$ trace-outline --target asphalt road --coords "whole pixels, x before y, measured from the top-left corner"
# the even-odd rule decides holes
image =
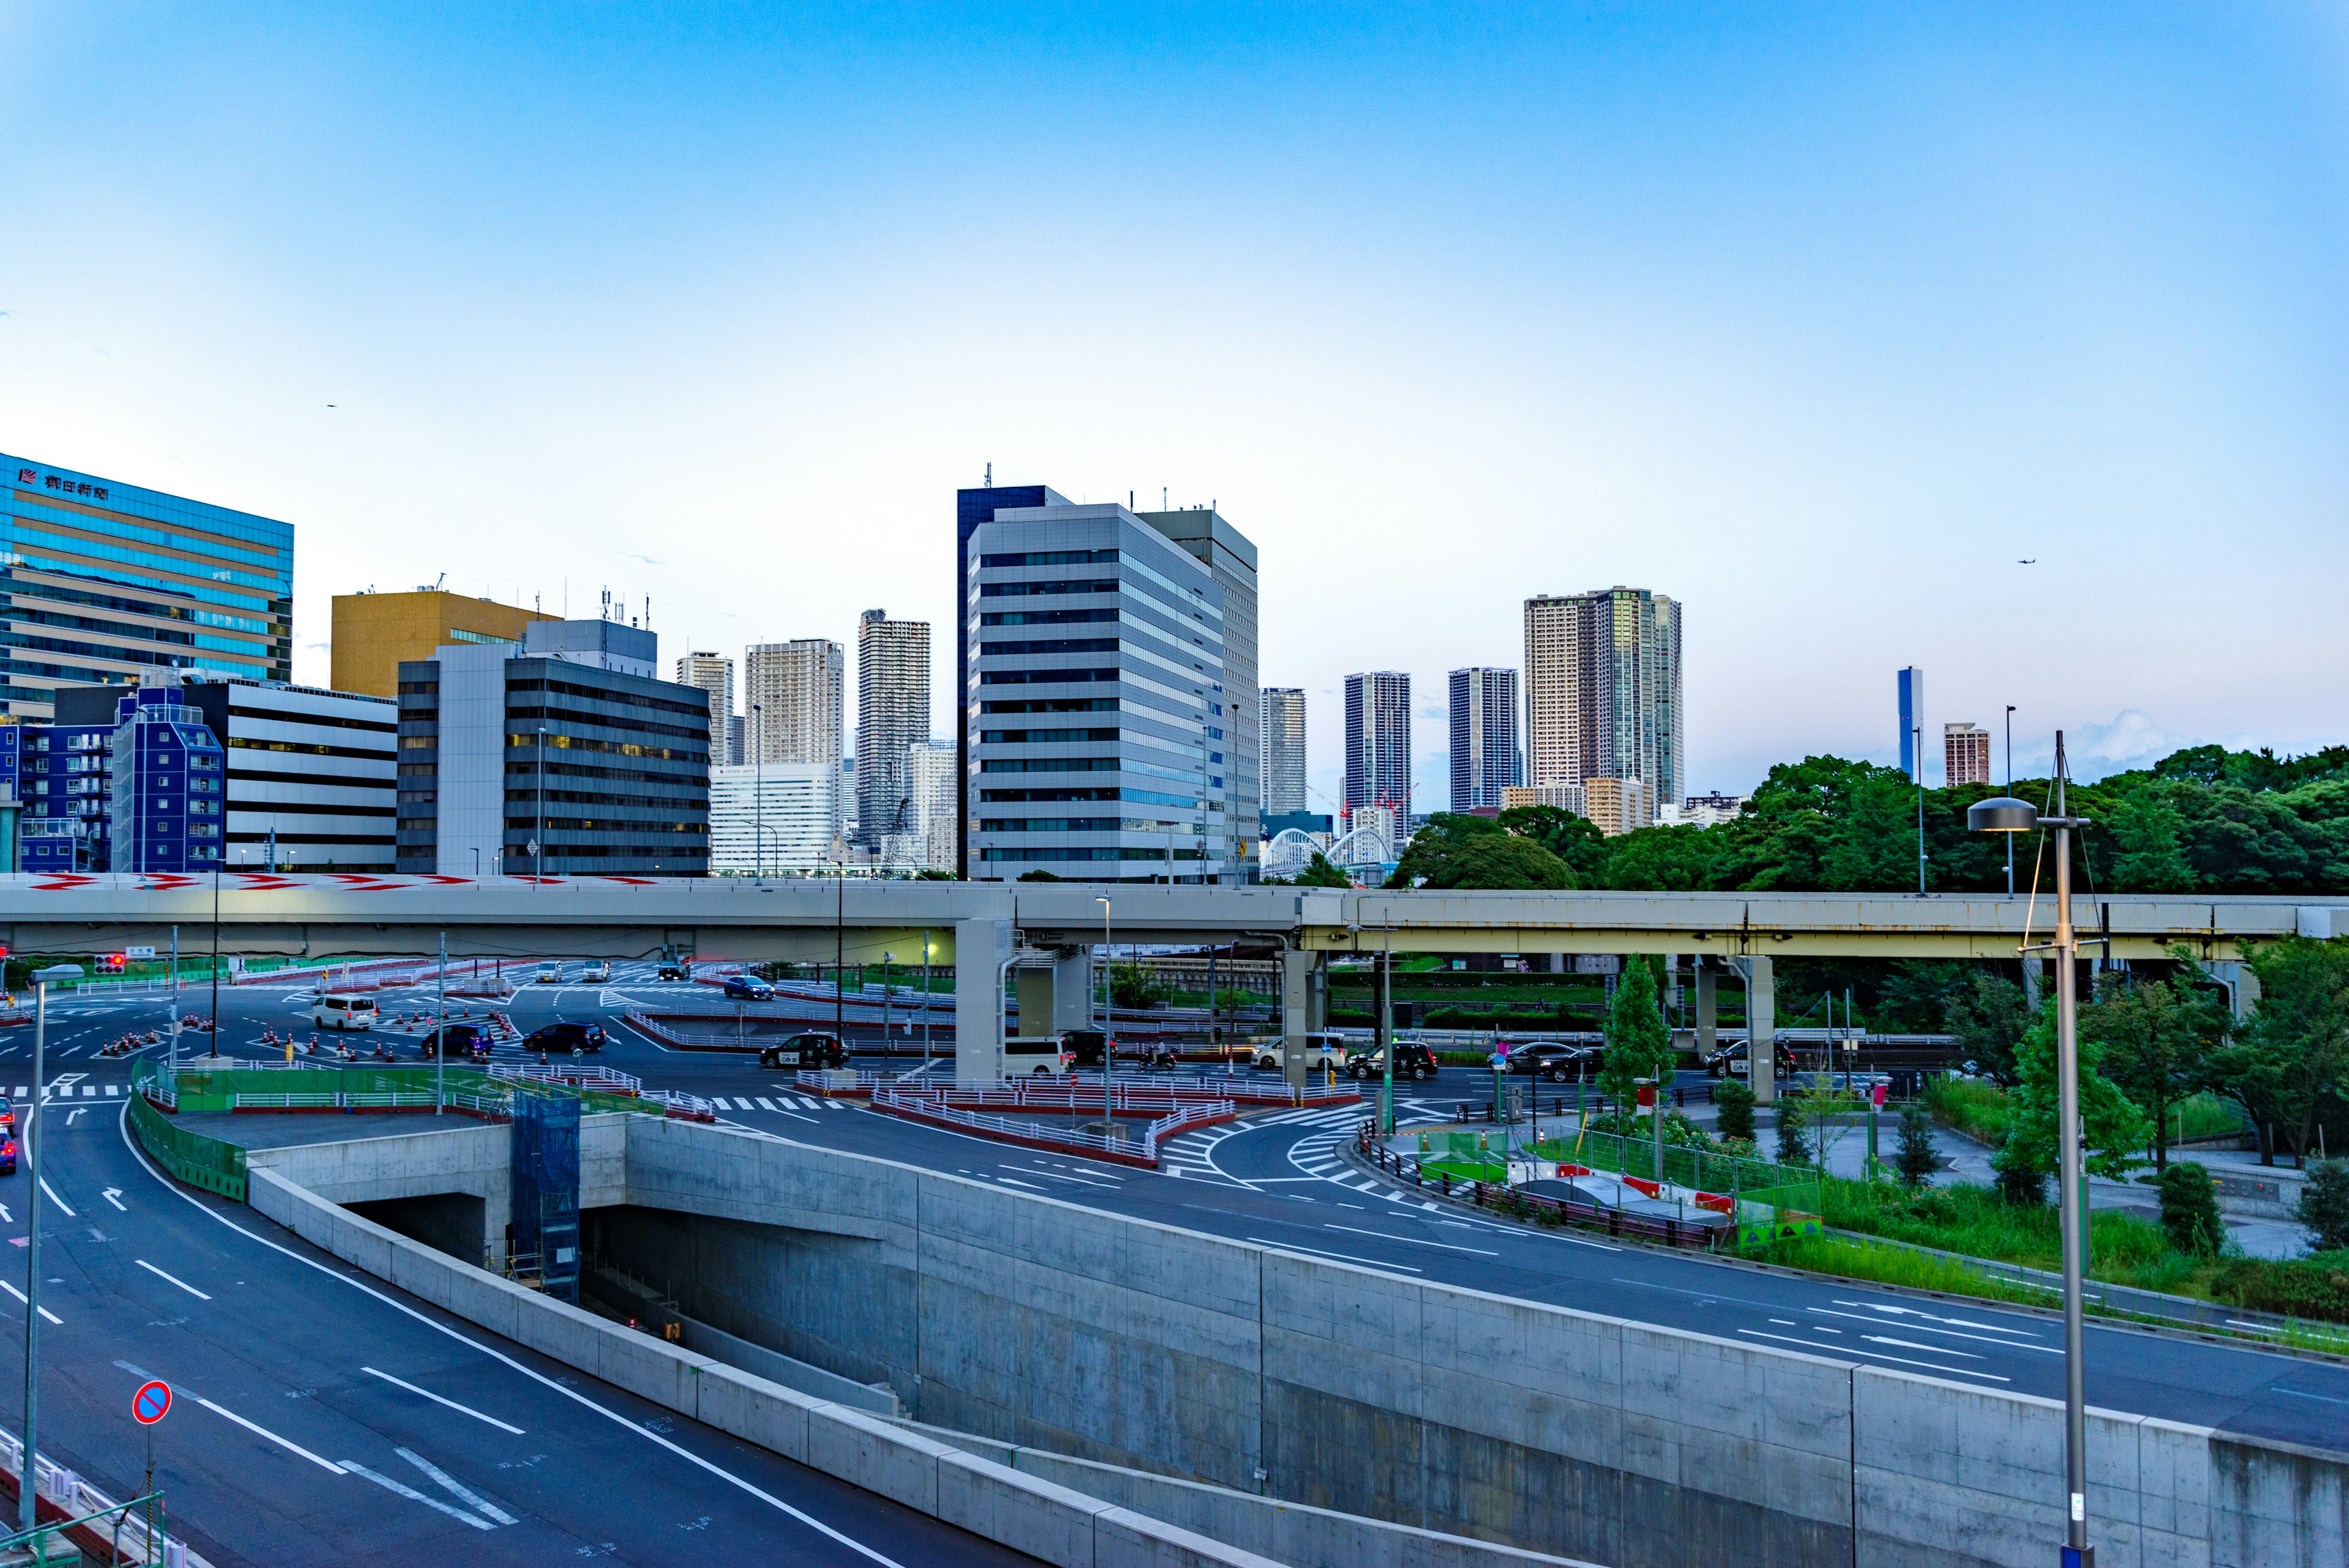
[[[61,1326],[47,1329],[47,1449],[128,1496],[137,1454],[125,1406],[139,1370],[174,1379],[335,1465],[311,1462],[199,1407],[175,1410],[166,1434],[212,1423],[184,1459],[158,1450],[174,1496],[229,1563],[257,1530],[272,1562],[371,1557],[457,1538],[478,1552],[642,1554],[695,1545],[697,1530],[787,1545],[796,1562],[856,1556],[743,1488],[753,1484],[898,1562],[988,1560],[985,1545],[657,1410],[365,1282],[244,1210],[166,1187],[131,1158],[117,1127],[126,1063],[88,1057],[129,1016],[162,1017],[151,1001],[66,1004],[52,1037],[68,1098],[54,1100],[53,1182],[74,1216],[45,1209]],[[2051,1397],[2062,1397],[2057,1321],[1983,1303],[1947,1304],[1516,1225],[1430,1203],[1342,1163],[1336,1152],[1361,1111],[1273,1111],[1176,1139],[1161,1174],[1015,1148],[819,1100],[744,1056],[669,1050],[618,1022],[628,1004],[708,1011],[708,989],[650,984],[648,966],[623,966],[613,987],[525,986],[505,1010],[524,1030],[557,1017],[612,1027],[603,1063],[660,1086],[723,1099],[725,1119],[763,1134],[925,1165],[1024,1192],[1423,1279]],[[2087,1382],[2092,1404],[2331,1448],[2349,1427],[2349,1369],[2263,1351],[2091,1325]],[[231,1053],[254,1053],[264,1026],[309,1028],[303,992],[244,986],[224,995],[222,1033]],[[460,1511],[468,1506],[397,1451],[404,1447],[523,1522],[485,1532],[340,1468],[344,1459]],[[1441,1119],[1482,1075],[1453,1069],[1400,1095],[1404,1121]],[[518,1437],[406,1392],[364,1365],[525,1429]],[[0,1035],[0,1087],[27,1055],[24,1030]],[[730,1480],[659,1447],[665,1439],[725,1469]],[[202,1302],[141,1267],[141,1260],[213,1297]],[[23,1188],[0,1178],[19,1234]],[[385,996],[386,1012],[414,1010],[417,997]],[[625,1419],[593,1416],[577,1396]],[[109,1209],[109,1184],[130,1209]]]
[[[137,1495],[144,1448],[128,1405],[150,1376],[169,1381],[177,1397],[153,1448],[174,1526],[216,1563],[340,1563],[761,1561],[820,1563],[1020,1563],[1030,1560],[657,1407],[363,1277],[252,1212],[168,1181],[131,1147],[124,1120],[127,1063],[89,1061],[89,1052],[120,1031],[126,1006],[64,1003],[53,1019],[49,1146],[44,1158],[41,1450],[120,1498]],[[0,1179],[0,1231],[21,1249],[33,1197],[22,1174]],[[0,1085],[24,1103],[31,1030],[0,1035]],[[21,1349],[0,1351],[0,1413],[21,1423]],[[0,1295],[0,1331],[21,1348],[25,1311],[14,1291]],[[275,993],[222,1012],[258,1023]],[[15,1251],[0,1277],[21,1288],[24,1252]]]

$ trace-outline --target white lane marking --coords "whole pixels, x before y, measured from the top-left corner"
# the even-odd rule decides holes
[[[594,1412],[741,1490],[842,1545],[887,1568],[904,1568],[901,1564],[705,1458],[556,1380],[547,1376],[355,1279],[244,1229],[176,1186],[156,1168],[130,1137],[126,1106],[117,1124],[119,1135],[136,1160],[159,1186],[187,1202],[199,1212],[252,1241],[339,1282],[386,1306],[498,1362],[523,1376]]]
[[[2293,1388],[2276,1386],[2271,1392],[2343,1405],[2349,1405],[2349,1399],[2342,1398]]]
[[[1986,1343],[2004,1348],[2025,1350],[2056,1355],[2064,1354],[2060,1348],[2010,1339],[2000,1339],[1920,1324],[1904,1322],[1898,1325],[1909,1332],[1924,1332],[1981,1343]],[[1880,1320],[1868,1318],[1865,1314],[1837,1312],[1831,1309],[1810,1307],[1805,1310],[1814,1314],[1837,1316],[1851,1320],[1874,1323],[1880,1326],[1890,1326]]]
[[[1004,1184],[1040,1192],[1047,1190],[1031,1183],[1019,1180],[1008,1176],[998,1179]]]
[[[1015,1169],[1047,1179],[1113,1190],[1117,1189],[1117,1184],[1092,1180],[1083,1178],[1032,1169],[1029,1168],[1001,1167],[1002,1169]]]
[[[103,1190],[102,1197],[119,1210],[127,1212],[127,1208],[119,1201],[121,1189],[109,1188]]]
[[[1425,1272],[1413,1266],[1340,1253],[1251,1236],[1246,1240],[1274,1249],[1362,1264],[1374,1268],[1416,1272]]]
[[[393,1492],[460,1521],[479,1530],[489,1531],[496,1527],[492,1521],[465,1511],[409,1487],[403,1483],[347,1459],[338,1467],[340,1470],[364,1478]]]
[[[40,1190],[47,1196],[57,1208],[69,1217],[75,1216],[75,1210],[66,1204],[49,1185],[46,1178],[40,1178],[39,1182]]]
[[[1913,1349],[1940,1355],[1959,1356],[1968,1359],[1984,1359],[1980,1354],[1959,1351],[1953,1348],[1909,1341],[1879,1334],[1866,1334],[1861,1336],[1864,1340],[1873,1343]]]
[[[2036,1338],[2035,1331],[1965,1319],[1947,1317],[1920,1309],[1892,1303],[1853,1301],[1831,1298],[1834,1305],[1841,1307],[1867,1307],[1878,1313],[1905,1317],[1920,1317],[1955,1327],[2020,1336],[2025,1339]]]
[[[1885,1361],[1916,1366],[1947,1375],[1976,1377],[2002,1382],[2012,1382],[2011,1378],[1989,1373],[1893,1356],[1878,1352],[1858,1353],[1871,1361]],[[1839,1354],[1837,1347],[1741,1327],[1737,1332],[1742,1334],[1779,1341],[1807,1349]]]
[[[774,1112],[780,1108],[766,1097],[756,1097],[755,1103],[760,1109]]]
[[[25,1294],[12,1284],[0,1279],[0,1290],[4,1290],[22,1304],[26,1304],[28,1301]],[[45,1306],[37,1309],[41,1316],[52,1324],[61,1325],[62,1320]]]
[[[394,1451],[424,1473],[437,1484],[481,1513],[502,1524],[516,1523],[516,1518],[491,1503],[410,1449],[401,1447]]]
[[[342,1468],[303,1447],[260,1426],[207,1398],[197,1397],[196,1403],[295,1454],[335,1473],[342,1474]]]
[[[1323,1228],[1348,1231],[1395,1242],[1433,1247],[1485,1256],[1497,1256],[1496,1251],[1416,1239],[1397,1237],[1387,1233],[1330,1222],[1326,1222]]]
[[[134,1259],[138,1265],[187,1293],[205,1301],[212,1300],[211,1296],[142,1259]]]
[[[370,1366],[362,1366],[361,1371],[445,1407],[515,1435],[525,1435],[523,1429],[445,1397],[422,1387]]]

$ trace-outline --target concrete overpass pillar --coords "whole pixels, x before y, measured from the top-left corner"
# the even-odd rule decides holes
[[[1014,971],[1014,993],[1017,1003],[1017,1031],[1022,1035],[1045,1033],[1051,1031],[1056,1012],[1056,969],[1023,965]]]
[[[2024,956],[2022,961],[2022,980],[2027,1009],[2035,1014],[2041,1004],[2041,990],[2044,970],[2044,961],[2036,954]]]
[[[1717,1048],[1717,1007],[1716,984],[1718,974],[1718,961],[1700,953],[1696,958],[1696,1032],[1697,1048],[1701,1060],[1709,1058]]]
[[[1746,992],[1749,1053],[1749,1082],[1759,1104],[1774,1104],[1775,1097],[1775,992],[1773,961],[1766,956],[1749,957]]]
[[[1093,972],[1092,951],[1089,946],[1061,948],[1056,951],[1052,971],[1052,1001],[1050,1025],[1055,1033],[1090,1028],[1093,1024],[1097,986]]]
[[[957,921],[956,927],[955,1070],[957,1084],[999,1083],[1003,1076],[1003,974],[1016,950],[1017,932],[1009,919],[978,919]]]
[[[2248,964],[2236,961],[2211,961],[2198,965],[2210,977],[2228,987],[2232,1015],[2240,1023],[2261,997],[2261,989],[2255,971]]]
[[[1310,1030],[1311,997],[1317,954],[1290,950],[1282,952],[1282,1057],[1284,1080],[1292,1087],[1304,1087],[1306,1081],[1305,1038]]]

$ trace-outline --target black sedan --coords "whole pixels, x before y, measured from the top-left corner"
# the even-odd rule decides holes
[[[807,1068],[840,1068],[848,1065],[848,1053],[838,1037],[827,1032],[807,1032],[791,1036],[778,1043],[761,1047],[759,1057],[759,1067],[769,1069],[782,1067]]]
[[[1713,1078],[1723,1079],[1733,1076],[1743,1078],[1750,1076],[1748,1044],[1741,1042],[1715,1051],[1704,1062],[1705,1070]],[[1774,1052],[1774,1079],[1785,1079],[1792,1075],[1794,1064],[1789,1052],[1782,1047]]]
[[[1395,1042],[1394,1076],[1398,1081],[1432,1079],[1438,1074],[1438,1063],[1431,1049],[1420,1043]],[[1383,1066],[1375,1045],[1350,1051],[1346,1059],[1346,1072],[1358,1082],[1383,1075]]]
[[[1603,1057],[1603,1047],[1547,1041],[1535,1041],[1515,1045],[1506,1054],[1509,1073],[1546,1077],[1553,1082],[1567,1082],[1598,1075]]]
[[[558,1022],[541,1026],[526,1036],[521,1044],[524,1052],[569,1054],[574,1052],[588,1054],[599,1053],[605,1044],[606,1033],[601,1025]]]
[[[423,1055],[429,1059],[437,1057],[443,1046],[453,1054],[463,1055],[474,1051],[481,1033],[479,1027],[467,1023],[447,1023],[425,1035],[419,1044]]]

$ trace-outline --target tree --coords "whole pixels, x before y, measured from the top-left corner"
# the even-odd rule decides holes
[[[1596,885],[1612,858],[1615,848],[1589,819],[1554,806],[1539,805],[1504,810],[1496,820],[1506,831],[1534,842],[1561,861],[1576,877],[1575,887]]]
[[[1901,1115],[1898,1148],[1894,1163],[1901,1183],[1913,1190],[1923,1186],[1930,1177],[1948,1167],[1951,1161],[1939,1152],[1934,1140],[1930,1116],[1922,1101],[1911,1102]]]
[[[1041,868],[1035,868],[1022,874],[1017,880],[1024,882],[1057,882],[1063,879],[1058,876]]]
[[[2043,1177],[2058,1173],[2057,1147],[2058,1096],[2055,1002],[2051,998],[2023,1037],[2017,1059],[2017,1084],[2013,1092],[2008,1135],[1996,1158]],[[2087,1169],[2111,1179],[2125,1179],[2143,1160],[2139,1153],[2150,1137],[2151,1127],[2135,1104],[2100,1070],[2104,1044],[2085,1028],[2077,1040],[2081,1133],[2088,1152]]]
[[[1345,888],[1353,886],[1350,877],[1318,850],[1312,854],[1308,864],[1294,879],[1296,885]]]
[[[2083,1040],[2094,1035],[2101,1050],[2103,1071],[2152,1119],[2156,1171],[2167,1169],[2167,1139],[2161,1134],[2174,1107],[2207,1085],[2212,1055],[2224,1042],[2232,1024],[2227,1009],[2206,992],[2177,981],[2141,982],[2115,971],[2103,977],[2095,1000],[2081,1012]]]
[[[1605,1050],[1599,1080],[1604,1091],[1619,1105],[1628,1106],[1637,1100],[1636,1080],[1644,1077],[1661,1083],[1671,1076],[1674,1064],[1670,1038],[1658,1005],[1652,969],[1642,955],[1630,959],[1618,985],[1604,1026]]]
[[[1565,862],[1531,838],[1517,836],[1495,820],[1465,814],[1438,813],[1415,834],[1398,862],[1390,884],[1402,887],[1417,885],[1433,888],[1494,888],[1562,890],[1580,886]]]
[[[957,880],[954,872],[932,867],[925,867],[918,871],[916,879],[947,880]]]
[[[2349,1248],[2349,1162],[2339,1158],[2321,1159],[2309,1167],[2307,1179],[2294,1210],[2294,1217],[2310,1231],[2315,1250],[2327,1251]]]
[[[2230,1045],[2214,1055],[2210,1075],[2213,1085],[2242,1105],[2257,1122],[2280,1132],[2302,1167],[2326,1103],[2349,1098],[2349,940],[2325,941],[2292,937],[2247,956],[2262,992]]]
[[[2206,1168],[2196,1162],[2181,1161],[2162,1170],[2158,1182],[2161,1225],[2176,1251],[2196,1256],[2215,1255],[2224,1243],[2225,1234],[2217,1202],[2215,1188]]]
[[[1757,1096],[1749,1085],[1733,1078],[1725,1080],[1715,1089],[1714,1101],[1717,1109],[1716,1132],[1723,1139],[1738,1138],[1752,1143],[1755,1135],[1754,1108]]]
[[[1806,1166],[1813,1162],[1813,1154],[1805,1134],[1805,1109],[1800,1096],[1790,1093],[1777,1098],[1775,1116],[1777,1163],[1784,1165]]]
[[[1111,964],[1110,974],[1111,993],[1116,1006],[1137,1010],[1149,1007],[1164,1001],[1169,993],[1168,986],[1149,965],[1128,961],[1121,961]]]
[[[2017,1080],[2016,1046],[2033,1021],[2021,987],[1995,974],[1977,973],[1967,990],[1960,992],[1946,1013],[1948,1029],[1955,1037],[1961,1057],[2003,1085],[2012,1087]]]

